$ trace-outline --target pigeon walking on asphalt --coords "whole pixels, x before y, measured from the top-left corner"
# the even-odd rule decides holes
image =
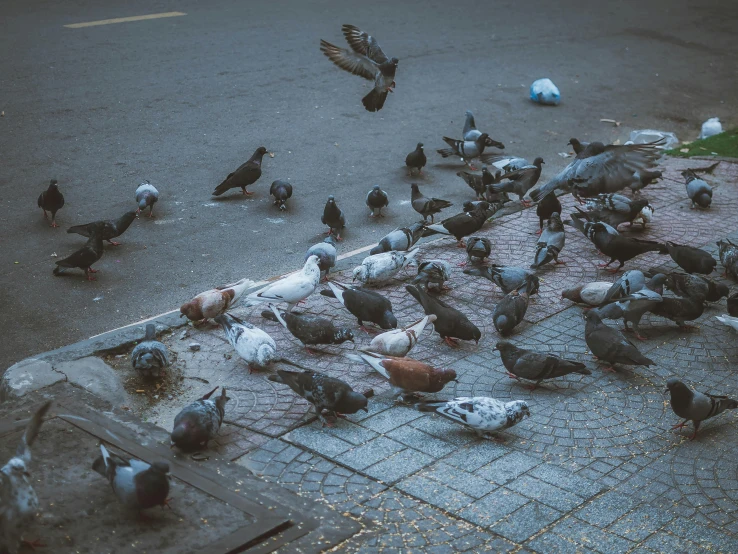
[[[426,165],[427,159],[423,149],[423,143],[418,143],[415,150],[406,156],[405,164],[409,168],[411,177],[413,174],[413,170],[417,170],[419,174],[422,174],[422,168]]]
[[[149,322],[146,326],[144,339],[135,347],[131,353],[131,360],[132,366],[135,370],[148,377],[156,377],[160,376],[163,370],[170,365],[170,362],[167,347],[156,339],[156,329],[155,324]]]
[[[719,258],[724,268],[722,276],[727,277],[729,274],[733,279],[738,279],[738,246],[726,238],[716,243],[719,249]]]
[[[651,208],[648,199],[644,198],[632,199],[623,195],[614,193],[612,194],[603,194],[586,200],[589,218],[593,221],[602,221],[617,229],[620,224],[627,223],[632,226],[635,220],[641,217],[642,211],[646,208]],[[642,225],[648,223],[644,219]]]
[[[436,234],[441,234],[455,237],[458,242],[457,247],[467,247],[463,239],[479,231],[487,221],[489,204],[486,202],[481,202],[470,212],[463,212],[446,219],[437,224],[428,225],[423,236],[430,236]]]
[[[563,224],[558,213],[553,213],[549,219],[545,229],[538,239],[536,251],[531,269],[536,269],[552,261],[559,265],[565,263],[559,260],[558,257],[565,244],[565,232]]]
[[[379,185],[375,185],[368,193],[366,197],[366,204],[370,210],[370,217],[377,217],[375,216],[383,217],[382,210],[385,207],[389,205],[389,201],[387,193],[381,189]]]
[[[423,412],[434,412],[448,419],[472,429],[481,438],[494,438],[491,434],[514,426],[524,418],[530,416],[530,411],[527,402],[520,400],[506,402],[487,397],[459,397],[447,401],[415,403],[416,410]]]
[[[233,172],[228,174],[224,181],[216,187],[212,195],[219,196],[231,189],[236,188],[241,188],[244,195],[252,195],[253,193],[246,190],[246,187],[254,183],[261,177],[262,171],[262,159],[267,150],[264,146],[257,148],[249,160],[240,166]]]
[[[685,179],[687,195],[691,202],[691,208],[698,206],[701,208],[709,208],[711,204],[713,192],[711,186],[702,179],[697,176],[693,170],[688,169],[681,172],[681,174]]]
[[[155,462],[151,464],[132,458],[128,459],[120,456],[110,454],[105,446],[100,444],[101,454],[93,462],[92,469],[107,479],[119,501],[126,507],[140,511],[156,506],[163,506],[167,504],[170,485],[169,480],[169,464],[165,462]]]
[[[392,311],[392,306],[389,300],[377,292],[361,288],[353,288],[337,282],[328,282],[329,290],[323,290],[320,294],[324,296],[336,298],[349,312],[357,318],[360,328],[364,330],[364,322],[370,322],[377,325],[382,329],[393,329],[397,327],[397,320]]]
[[[354,281],[359,281],[365,286],[369,285],[372,286],[381,285],[391,280],[403,269],[410,265],[418,265],[415,256],[420,252],[417,247],[406,253],[394,251],[386,252],[369,256],[364,259],[361,264],[353,270],[353,277]]]
[[[46,191],[42,192],[39,197],[37,203],[39,207],[43,210],[44,215],[44,219],[48,219],[47,211],[51,213],[51,227],[58,227],[55,220],[55,215],[64,205],[64,198],[58,187],[58,183],[56,179],[52,179]]]
[[[261,302],[287,303],[291,312],[296,304],[304,300],[314,293],[319,284],[321,271],[318,264],[319,260],[318,256],[310,255],[301,270],[276,280],[262,289],[247,296],[252,305]]]
[[[274,306],[270,306],[270,311],[263,311],[261,315],[267,319],[278,322],[303,344],[310,353],[310,347],[317,345],[339,345],[347,341],[353,341],[355,335],[349,328],[337,328],[330,319],[310,314],[302,313],[279,312]]]
[[[551,354],[546,354],[520,348],[507,341],[499,341],[494,348],[499,351],[501,359],[509,377],[517,380],[522,379],[536,382],[530,388],[535,389],[543,380],[561,377],[571,374],[591,375],[591,371],[581,362],[563,359]]]
[[[153,210],[154,204],[159,200],[159,193],[157,189],[146,180],[137,187],[135,194],[135,200],[138,205],[137,214],[141,213],[147,206],[149,209],[149,217],[153,218]]]
[[[484,151],[491,139],[487,133],[483,133],[473,140],[459,140],[443,136],[443,140],[451,147],[446,149],[438,149],[437,152],[444,158],[452,157],[456,156],[462,159],[464,163],[468,165],[470,169],[475,170],[471,162],[478,157],[485,163],[489,156],[495,155],[490,153],[484,154]],[[504,144],[493,140],[491,146],[504,150]]]
[[[514,328],[522,322],[529,304],[529,292],[514,290],[504,296],[495,307],[493,313],[493,323],[497,331],[503,336],[510,334]]]
[[[407,227],[395,229],[383,237],[375,247],[370,250],[370,256],[384,252],[395,251],[407,251],[411,249],[422,236],[425,230],[424,222],[416,222]]]
[[[345,228],[347,223],[345,216],[336,203],[333,195],[330,195],[325,206],[321,222],[329,227],[329,231],[325,234],[331,235],[331,234],[335,235],[337,240],[341,241],[340,233]]]
[[[672,378],[667,381],[666,392],[670,392],[670,404],[675,414],[684,421],[673,426],[672,429],[682,429],[688,421],[692,421],[694,430],[690,440],[694,439],[702,422],[718,415],[725,411],[738,408],[738,401],[725,396],[720,396],[703,393],[692,389],[676,378]]]
[[[583,315],[586,321],[585,332],[585,341],[593,356],[599,360],[608,363],[611,367],[605,367],[605,371],[615,371],[612,366],[616,364],[627,365],[655,365],[653,361],[641,354],[633,343],[626,338],[618,331],[604,324],[596,310],[589,310]]]
[[[717,262],[709,253],[701,249],[684,245],[680,245],[670,241],[666,241],[666,247],[671,257],[682,269],[688,273],[695,273],[708,275],[715,269]]]
[[[374,82],[374,88],[362,99],[362,103],[367,111],[374,112],[381,110],[386,100],[388,92],[393,92],[395,74],[399,60],[395,58],[389,58],[385,55],[376,39],[352,25],[344,24],[341,29],[351,49],[340,48],[324,40],[320,40],[320,50],[338,67],[353,74]]]
[[[428,315],[405,327],[398,329],[385,332],[380,334],[373,338],[367,350],[386,356],[401,357],[406,356],[420,339],[427,325],[435,321],[436,315]]]
[[[541,157],[536,157],[532,164],[508,173],[503,174],[500,178],[502,180],[507,180],[507,182],[502,182],[492,185],[492,191],[496,193],[506,192],[518,195],[521,204],[528,207],[531,203],[524,198],[530,189],[536,185],[540,177],[543,162],[545,163]]]
[[[212,289],[202,292],[180,307],[180,318],[186,316],[190,321],[197,322],[204,322],[217,316],[225,313],[232,308],[238,303],[245,291],[256,284],[254,281],[244,278],[235,283]]]
[[[264,331],[230,314],[215,316],[214,321],[222,326],[228,340],[237,353],[247,364],[250,374],[255,370],[266,370],[271,363],[279,360],[275,340]]]
[[[535,233],[539,235],[543,232],[544,220],[549,220],[553,213],[561,213],[562,206],[554,191],[543,197],[537,205],[536,209],[536,213],[539,219],[539,230]]]
[[[474,340],[477,345],[481,336],[481,332],[463,313],[440,300],[431,296],[421,288],[407,284],[406,289],[421,305],[426,315],[432,314],[436,316],[434,323],[434,329],[448,345],[454,347],[458,346],[458,339],[465,340]]]
[[[311,256],[317,256],[318,260],[318,266],[322,276],[324,273],[324,280],[327,281],[330,269],[334,267],[336,263],[337,257],[336,240],[334,236],[330,235],[323,240],[323,241],[312,246],[306,252],[304,260],[305,262]]]
[[[217,386],[194,402],[186,406],[176,415],[171,436],[171,444],[185,451],[192,451],[207,447],[209,441],[217,436],[224,419],[226,402],[231,399],[226,395],[226,389],[222,388],[221,395],[211,400],[211,396],[218,388]]]
[[[118,237],[124,233],[135,219],[137,215],[135,211],[130,211],[123,214],[118,220],[101,220],[86,224],[70,227],[67,232],[81,235],[90,238],[90,232],[93,227],[101,229],[102,239],[114,246],[120,245],[121,243],[111,240]]]
[[[463,140],[468,141],[474,141],[482,135],[482,132],[477,129],[473,113],[469,109],[465,113],[465,121],[462,133]],[[486,146],[491,147],[498,143],[490,138],[488,137],[486,142]]]
[[[453,206],[451,202],[442,199],[434,198],[427,198],[420,192],[417,184],[411,184],[411,204],[414,210],[423,216],[425,222],[430,215],[432,223],[434,220],[434,215],[438,213],[443,209]]]
[[[33,486],[30,470],[31,454],[31,448],[37,437],[46,414],[51,406],[52,402],[48,401],[39,408],[30,419],[15,454],[0,470],[0,552],[10,554],[16,554],[21,543],[25,531],[30,526],[39,510],[39,501]],[[43,546],[37,541],[27,543],[32,546]]]
[[[449,290],[449,287],[445,287],[444,283],[450,280],[451,270],[450,264],[444,260],[436,260],[428,260],[420,263],[418,267],[418,274],[411,282],[412,285],[423,285],[428,290],[431,283],[437,286],[438,290]]]
[[[468,263],[474,263],[474,259],[481,263],[491,255],[492,244],[490,240],[484,237],[478,237],[470,237],[467,241],[467,259]]]
[[[281,212],[287,210],[286,201],[292,196],[293,190],[292,186],[289,182],[282,180],[276,180],[271,184],[270,191],[270,195],[274,197],[274,205],[278,206]]]
[[[482,173],[479,175],[465,171],[459,171],[456,175],[462,178],[475,193],[477,200],[485,200],[485,193],[488,189],[488,187],[492,187],[493,191],[496,183],[498,183],[502,172],[498,171],[495,176],[489,171],[487,166],[485,164],[482,168]]]
[[[475,268],[465,269],[463,273],[469,275],[482,277],[487,279],[498,286],[505,295],[516,290],[524,289],[528,290],[530,295],[536,294],[539,289],[539,279],[534,272],[528,269],[510,266],[491,265],[483,268]]]
[[[55,262],[56,266],[53,271],[54,276],[60,276],[66,268],[79,268],[83,270],[87,277],[88,281],[93,281],[97,279],[91,274],[99,272],[90,267],[101,258],[104,251],[101,225],[89,225],[89,238],[86,244],[66,258],[59,260]]]
[[[562,290],[561,297],[576,303],[592,306],[599,306],[604,301],[606,296],[612,285],[610,282],[604,282],[597,281]]]

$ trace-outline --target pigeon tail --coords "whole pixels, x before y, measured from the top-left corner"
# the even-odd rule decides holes
[[[21,441],[17,449],[16,455],[22,458],[26,463],[30,463],[30,448],[36,439],[38,435],[41,426],[43,422],[43,418],[48,411],[52,404],[52,401],[46,401],[35,413],[32,417],[27,426]]]
[[[440,407],[444,406],[447,403],[443,402],[420,402],[422,403],[417,403],[413,406],[417,411],[424,412],[435,412]]]
[[[216,187],[212,194],[214,196],[219,196],[223,194],[228,191],[231,187],[228,185],[228,181],[232,174],[231,174],[220,184]]]
[[[362,98],[362,103],[367,111],[372,112],[376,112],[382,109],[388,94],[388,92],[386,91],[379,93],[376,89],[372,89],[366,96]]]

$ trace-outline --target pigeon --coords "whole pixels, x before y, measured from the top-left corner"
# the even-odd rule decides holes
[[[470,164],[472,160],[478,158],[486,162],[486,160],[491,154],[484,155],[484,151],[487,144],[491,139],[487,133],[483,133],[475,139],[470,141],[453,139],[445,136],[442,138],[451,148],[436,150],[444,158],[456,156],[460,157],[472,170],[476,169]],[[491,146],[504,150],[504,144],[493,140]]]
[[[473,263],[473,258],[475,258],[480,262],[489,257],[491,253],[492,245],[491,241],[487,238],[474,236],[469,238],[467,241],[467,259],[469,263]]]
[[[682,429],[689,420],[693,422],[694,431],[689,440],[694,440],[701,423],[706,420],[718,415],[726,410],[738,408],[738,401],[725,396],[720,396],[704,393],[691,389],[686,384],[675,378],[669,378],[666,391],[670,393],[670,404],[675,414],[684,421],[673,426],[672,429]]]
[[[169,464],[165,462],[156,462],[150,464],[134,458],[128,459],[115,455],[111,455],[102,442],[100,446],[101,454],[93,462],[92,469],[107,479],[119,501],[126,507],[138,510],[144,510],[156,506],[168,505],[169,484]]]
[[[97,279],[91,274],[99,272],[90,267],[101,258],[104,252],[102,233],[102,229],[100,225],[91,225],[89,228],[90,235],[88,240],[85,245],[67,257],[55,262],[56,266],[53,271],[54,276],[60,276],[63,272],[65,268],[79,268],[85,271],[88,281],[93,281]]]
[[[407,284],[406,289],[422,306],[426,315],[432,314],[436,316],[434,323],[434,329],[448,345],[454,347],[459,345],[457,339],[466,340],[473,340],[478,344],[482,332],[460,311],[429,295],[419,287]]]
[[[489,204],[485,202],[480,202],[472,212],[463,212],[446,219],[437,224],[428,225],[426,230],[423,236],[428,236],[436,234],[440,234],[454,236],[458,242],[457,247],[465,247],[464,237],[472,235],[480,230],[483,226],[487,219],[487,211]]]
[[[556,264],[561,264],[566,263],[559,260],[558,257],[565,244],[565,231],[559,213],[554,212],[549,219],[545,229],[540,236],[537,242],[537,247],[533,263],[530,269],[536,269],[554,260]]]
[[[413,348],[420,338],[428,323],[435,322],[436,316],[431,314],[426,316],[415,322],[405,327],[380,334],[373,338],[367,350],[386,356],[401,357],[406,356]]]
[[[366,363],[388,380],[394,393],[399,397],[419,396],[417,393],[434,393],[439,392],[450,382],[456,380],[456,372],[452,369],[437,368],[427,363],[405,357],[386,356],[378,353],[360,349],[357,354],[348,354],[347,358],[360,363]]]
[[[594,357],[613,366],[614,364],[631,365],[655,365],[653,361],[642,355],[634,345],[618,331],[603,323],[599,314],[596,310],[589,310],[583,314],[586,321],[585,332],[585,340],[587,345]],[[614,371],[613,367],[605,367],[605,371]]]
[[[257,284],[253,281],[245,278],[234,283],[202,292],[180,307],[180,318],[186,316],[189,320],[194,322],[203,321],[203,322],[225,313],[237,304],[245,291]]]
[[[736,331],[738,331],[738,317],[725,314],[727,315],[720,316],[715,316],[720,322],[732,328]]]
[[[553,213],[561,213],[562,206],[558,198],[554,192],[551,192],[543,197],[537,205],[536,209],[536,213],[539,219],[539,230],[535,233],[539,235],[543,232],[544,220],[549,220]]]
[[[571,138],[567,145],[571,145],[573,150],[576,155],[581,153],[589,144],[588,142],[581,143],[577,138]]]
[[[503,294],[507,294],[512,291],[524,288],[528,290],[530,295],[536,294],[539,289],[539,278],[532,271],[522,268],[510,266],[491,265],[484,268],[475,268],[465,269],[463,273],[469,275],[483,277],[492,282],[502,289]]]
[[[462,208],[465,213],[471,213],[477,211],[478,209],[482,210],[485,220],[489,220],[496,212],[503,208],[504,204],[509,201],[509,197],[505,199],[500,199],[492,201],[483,200],[481,201],[472,201],[468,200],[463,203]],[[489,198],[491,196],[497,196],[496,194],[490,195],[485,193],[485,197]],[[507,196],[504,192],[503,195]]]
[[[214,399],[209,399],[218,388],[217,386],[194,402],[186,406],[176,415],[171,436],[171,445],[186,451],[193,451],[203,448],[207,448],[208,442],[217,435],[223,422],[226,403],[230,400],[224,387],[220,395]]]
[[[738,246],[726,238],[716,243],[719,249],[719,258],[724,268],[723,277],[731,276],[735,279],[738,279]]]
[[[149,322],[146,326],[144,339],[135,347],[131,353],[131,362],[134,369],[146,376],[151,377],[159,377],[163,369],[170,365],[167,347],[162,343],[156,340],[156,329],[155,324]]]
[[[282,180],[275,180],[271,185],[269,193],[274,197],[274,205],[278,206],[281,212],[287,210],[286,202],[292,195],[292,186],[289,182]]]
[[[427,161],[426,155],[423,150],[423,143],[418,143],[415,150],[407,155],[405,162],[406,166],[410,169],[410,175],[412,175],[414,169],[417,169],[419,174],[422,174],[422,168],[426,165]]]
[[[317,256],[318,260],[318,264],[321,274],[325,273],[324,278],[327,282],[329,270],[335,266],[337,259],[336,240],[334,236],[330,235],[323,240],[323,241],[312,246],[306,252],[304,260],[305,262],[311,256]]]
[[[343,417],[343,414],[354,414],[361,410],[368,412],[367,408],[369,392],[362,394],[355,392],[350,385],[343,381],[312,370],[306,370],[302,372],[292,372],[279,369],[276,375],[268,375],[270,381],[286,385],[313,405],[323,426],[333,426],[323,415],[323,410],[336,417]]]
[[[425,231],[425,226],[423,222],[412,223],[409,227],[400,228],[393,230],[379,241],[378,245],[370,250],[370,255],[373,255],[394,250],[397,251],[407,251],[411,249],[422,236]]]
[[[691,328],[686,322],[695,320],[702,316],[705,308],[705,298],[701,296],[687,297],[674,298],[664,297],[662,301],[651,308],[651,313],[671,320],[678,324],[682,329],[687,330]]]
[[[503,174],[499,179],[508,181],[505,183],[500,182],[492,185],[492,191],[498,193],[503,192],[510,193],[514,193],[519,196],[519,199],[522,205],[529,206],[530,202],[524,199],[529,190],[533,188],[537,183],[540,177],[543,162],[545,163],[541,157],[537,157],[532,164],[508,173]]]
[[[307,259],[302,269],[276,280],[262,289],[247,296],[251,304],[263,302],[286,302],[289,306],[289,312],[293,309],[295,305],[309,297],[316,289],[320,281],[321,272],[318,264],[319,260],[318,256],[312,254]]]
[[[640,340],[645,340],[645,337],[641,335],[639,328],[639,324],[642,317],[646,312],[651,311],[660,303],[664,300],[661,295],[666,277],[664,274],[657,274],[641,289],[627,296],[622,297],[612,302],[601,307],[598,311],[601,318],[612,319],[617,319],[622,318],[624,322],[625,331],[633,331],[635,336]],[[628,327],[628,322],[632,322],[632,329]]]
[[[650,204],[641,209],[640,213],[636,216],[632,223],[633,224],[639,223],[645,229],[646,225],[653,220],[653,216],[655,211],[653,207]]]
[[[374,82],[374,88],[362,99],[362,103],[367,111],[374,112],[381,110],[386,100],[388,92],[393,92],[395,74],[399,60],[394,57],[390,59],[383,52],[376,39],[352,25],[344,24],[341,29],[351,49],[340,48],[323,40],[320,41],[320,50],[338,67],[353,74]]]
[[[15,454],[0,470],[0,552],[10,554],[16,554],[21,543],[24,532],[33,521],[39,509],[39,500],[31,482],[30,466],[31,458],[31,452],[30,448],[36,440],[45,416],[51,406],[52,401],[48,401],[39,408],[30,419]],[[27,543],[33,546],[43,546],[37,541]]]
[[[620,235],[619,231],[607,223],[602,221],[595,221],[593,217],[587,212],[583,211],[576,207],[577,213],[570,214],[572,218],[564,223],[577,229],[597,247],[609,240],[598,232],[604,230],[607,234],[615,236]]]
[[[485,156],[488,163],[502,171],[503,174],[515,171],[531,165],[531,162],[524,158],[508,155],[504,155],[494,154],[496,155]]]
[[[599,306],[605,300],[606,296],[612,285],[610,282],[601,282],[597,281],[563,290],[560,297],[577,303],[584,304],[591,306]]]
[[[325,206],[321,222],[329,227],[328,235],[335,234],[337,240],[341,241],[340,233],[345,227],[347,222],[345,216],[335,202],[334,196],[330,195]]]
[[[58,187],[58,183],[56,179],[52,179],[46,191],[42,192],[39,197],[37,203],[44,213],[44,219],[48,219],[47,211],[51,213],[51,222],[50,226],[54,228],[58,227],[55,221],[55,215],[64,205],[64,198]]]
[[[660,154],[655,143],[632,145],[612,145],[606,146],[600,142],[592,142],[583,149],[569,165],[548,182],[530,193],[530,198],[537,203],[548,193],[557,189],[574,192],[576,196],[591,197],[601,193],[616,192],[630,185],[635,172],[653,167]]]
[[[411,204],[414,210],[423,216],[425,222],[430,215],[432,223],[434,220],[434,214],[440,213],[441,210],[452,206],[453,204],[446,200],[435,198],[427,198],[420,192],[417,184],[411,184]]]
[[[517,424],[525,417],[530,417],[529,405],[524,401],[518,400],[505,402],[490,397],[459,397],[451,400],[435,402],[426,402],[415,404],[415,409],[422,412],[434,412],[446,418],[470,428],[481,438],[492,438],[490,434],[510,428]]]
[[[253,193],[246,190],[246,187],[256,182],[261,176],[262,170],[261,168],[263,155],[267,153],[266,147],[259,146],[249,160],[236,169],[234,172],[228,174],[225,180],[214,189],[212,196],[219,196],[231,189],[236,188],[241,188],[244,195],[252,195]]]
[[[620,265],[616,268],[607,270],[614,273],[619,271],[627,261],[639,255],[649,252],[657,252],[660,254],[664,254],[668,253],[667,247],[662,243],[614,235],[608,232],[603,223],[598,222],[593,225],[592,229],[596,236],[593,240],[599,251],[611,259],[605,264],[598,264],[599,267],[607,268],[617,259]]]
[[[694,247],[683,245],[679,245],[670,241],[666,241],[666,247],[671,257],[682,269],[688,273],[696,273],[708,275],[715,269],[717,262],[708,252]]]
[[[262,330],[230,314],[223,314],[215,317],[214,321],[222,326],[228,340],[241,358],[246,361],[250,374],[254,369],[264,370],[273,362],[277,361],[281,358],[277,355],[276,344],[272,337]]]
[[[621,298],[628,296],[642,289],[646,286],[646,277],[642,271],[638,270],[630,270],[625,272],[616,280],[612,283],[601,303],[609,302]]]
[[[370,217],[375,217],[375,215],[382,217],[382,208],[388,206],[389,202],[387,193],[381,189],[379,185],[374,185],[371,191],[369,191],[366,197],[366,204],[370,210]]]
[[[713,193],[710,185],[702,179],[698,178],[694,171],[688,169],[681,172],[681,175],[685,178],[687,194],[691,202],[691,208],[695,208],[697,206],[704,209],[710,207]]]
[[[498,192],[494,190],[495,183],[499,183],[500,176],[503,174],[498,170],[495,176],[489,171],[487,166],[485,164],[482,168],[482,173],[479,175],[465,171],[460,171],[455,174],[463,179],[467,184],[475,193],[478,200],[484,200],[484,195],[488,187],[492,187],[493,192]]]
[[[415,258],[419,251],[417,247],[406,253],[394,251],[386,252],[369,256],[364,259],[360,265],[353,269],[353,281],[359,281],[365,286],[369,285],[374,286],[383,284],[395,277],[400,271],[409,265],[417,265]]]
[[[412,285],[424,285],[426,289],[429,289],[429,284],[432,283],[438,285],[440,290],[449,290],[449,287],[445,287],[444,283],[450,279],[451,267],[449,263],[444,260],[428,260],[420,263],[418,267],[418,274],[411,282]]]
[[[703,276],[678,272],[671,272],[666,275],[666,287],[680,297],[701,297],[710,302],[716,302],[730,294],[729,288],[723,283],[719,283]]]
[[[634,195],[639,193],[644,188],[662,177],[662,172],[658,170],[651,171],[651,170],[644,169],[635,172],[632,177],[632,180],[628,187],[633,191]]]
[[[516,290],[505,295],[495,307],[493,313],[493,323],[496,329],[501,335],[505,336],[511,333],[514,328],[522,322],[529,304],[529,295],[526,291],[520,292]]]
[[[468,141],[474,141],[483,134],[476,127],[473,113],[471,111],[467,110],[465,114],[465,122],[462,133],[463,140]],[[489,147],[500,144],[488,137],[485,144]]]
[[[153,206],[158,201],[159,193],[157,189],[146,180],[137,187],[135,194],[135,200],[138,205],[137,214],[149,207],[149,218],[153,217]]]
[[[90,238],[90,230],[94,227],[101,229],[102,239],[114,246],[120,245],[121,243],[111,240],[123,234],[128,228],[136,217],[136,211],[130,211],[123,214],[118,220],[103,220],[81,225],[73,226],[68,229],[67,233],[77,234]]]
[[[638,198],[632,201],[630,198],[620,194],[613,193],[599,195],[591,199],[585,201],[588,210],[589,220],[602,221],[617,229],[620,224],[627,223],[631,226],[645,208],[650,208],[648,199],[644,198]]]
[[[270,311],[264,311],[260,314],[267,319],[278,322],[305,346],[310,353],[310,346],[319,345],[338,345],[348,341],[353,341],[354,337],[353,332],[347,328],[336,328],[330,319],[314,315],[302,313],[279,312],[274,306],[270,306]]]
[[[507,341],[499,341],[494,348],[499,351],[501,359],[509,377],[515,379],[524,379],[536,382],[530,387],[532,391],[544,380],[561,377],[574,373],[584,375],[591,375],[591,371],[584,364],[580,362],[563,359],[551,354],[546,354],[520,348]]]
[[[738,318],[738,291],[729,296],[726,301],[726,307],[730,316]]]
[[[336,298],[353,315],[357,318],[360,328],[364,329],[364,321],[373,323],[384,329],[395,329],[398,321],[392,312],[392,306],[389,300],[377,292],[361,288],[353,288],[340,283],[328,282],[329,290],[322,290],[320,295]]]

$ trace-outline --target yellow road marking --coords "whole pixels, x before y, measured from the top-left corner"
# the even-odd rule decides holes
[[[67,28],[80,28],[104,25],[138,21],[172,17],[184,16],[188,14],[181,12],[167,12],[165,13],[160,13],[118,18],[87,22],[64,25]]]

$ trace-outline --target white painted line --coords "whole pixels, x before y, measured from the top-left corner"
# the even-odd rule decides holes
[[[64,25],[64,27],[73,29],[112,24],[131,22],[164,18],[183,16],[188,14],[181,12],[166,12],[164,13],[160,13],[110,19]]]

